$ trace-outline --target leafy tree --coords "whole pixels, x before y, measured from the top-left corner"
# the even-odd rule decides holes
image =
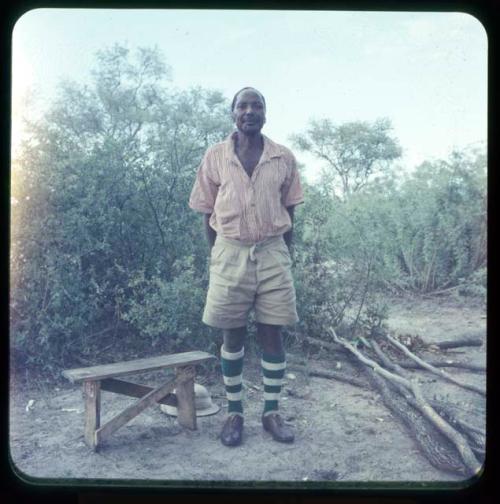
[[[157,49],[139,49],[133,53],[124,47],[115,46],[98,53],[92,83],[89,87],[66,81],[61,85],[58,96],[41,121],[31,125],[30,136],[12,170],[12,196],[18,203],[12,206],[11,251],[11,326],[15,356],[51,373],[76,363],[106,359],[104,348],[116,348],[129,357],[146,353],[154,346],[166,349],[204,345],[210,331],[200,323],[206,285],[206,250],[200,218],[188,208],[187,201],[202,154],[208,145],[223,139],[231,129],[228,100],[219,92],[196,88],[180,92],[168,87],[170,70]],[[183,302],[184,309],[179,313],[178,302]]]
[[[335,189],[339,180],[341,185],[341,195],[344,199],[366,186],[371,176],[387,169],[392,161],[401,156],[401,150],[396,139],[390,136],[391,124],[388,119],[378,119],[372,123],[360,121],[352,122],[336,125],[329,119],[311,121],[307,130],[303,133],[292,136],[293,145],[300,150],[309,152],[324,163],[321,180],[321,184],[326,192],[332,195],[337,194]]]

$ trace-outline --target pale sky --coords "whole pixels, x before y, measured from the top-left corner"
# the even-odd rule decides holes
[[[89,82],[96,51],[120,43],[130,48],[158,46],[172,70],[172,86],[182,90],[196,85],[219,90],[229,99],[243,86],[255,86],[265,95],[267,106],[267,122],[262,133],[291,148],[289,135],[305,130],[309,119],[329,118],[335,123],[359,120],[372,121],[380,117],[389,117],[405,154],[399,163],[410,170],[423,160],[446,157],[453,148],[487,141],[487,35],[479,21],[465,13],[290,11],[59,9],[37,9],[26,13],[17,22],[13,34],[13,143],[14,150],[21,134],[20,117],[34,114],[35,106],[23,107],[23,97],[31,90],[39,110],[52,98],[61,79]],[[296,157],[307,165],[306,177],[314,180],[320,165],[295,149]]]

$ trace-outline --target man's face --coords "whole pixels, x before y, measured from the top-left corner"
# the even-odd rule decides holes
[[[261,95],[252,90],[245,90],[238,95],[235,104],[232,114],[235,123],[239,131],[248,134],[254,134],[260,132],[265,122],[265,105],[261,96]]]

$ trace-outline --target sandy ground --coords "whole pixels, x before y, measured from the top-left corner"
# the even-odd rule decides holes
[[[218,414],[198,419],[198,430],[190,431],[179,426],[175,418],[167,416],[157,407],[149,408],[113,434],[99,452],[93,453],[83,442],[83,402],[80,386],[68,384],[43,393],[34,388],[11,388],[10,407],[10,454],[14,468],[25,477],[40,481],[68,479],[68,483],[87,484],[93,480],[140,484],[221,486],[245,482],[245,487],[272,486],[275,482],[282,486],[325,488],[356,482],[367,484],[386,483],[429,485],[464,481],[460,476],[437,470],[425,459],[403,425],[392,416],[376,393],[336,381],[313,377],[308,379],[302,372],[293,369],[293,362],[301,356],[289,353],[289,371],[294,377],[289,377],[282,393],[281,408],[283,417],[295,427],[296,439],[292,445],[278,444],[263,430],[260,421],[263,402],[260,369],[256,360],[245,362],[245,423],[244,444],[235,448],[224,447],[217,438],[225,416],[225,399],[220,377],[205,381],[215,403],[222,407]],[[485,340],[486,319],[484,307],[455,300],[423,299],[391,302],[389,326],[399,331],[419,334],[427,343],[452,339],[469,330],[479,332]],[[464,419],[480,428],[485,426],[484,397],[446,382],[427,372],[419,371],[424,389],[435,395],[460,404]],[[123,396],[102,392],[102,423],[134,401]],[[450,357],[485,364],[485,342],[483,346],[446,352]],[[485,375],[448,368],[451,374],[481,386],[485,385]],[[337,364],[316,359],[312,365],[330,369]],[[156,381],[159,376],[150,374],[148,379]],[[29,400],[35,401],[27,410]]]

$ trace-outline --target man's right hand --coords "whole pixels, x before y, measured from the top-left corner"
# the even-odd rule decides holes
[[[204,221],[205,233],[209,248],[210,254],[215,241],[217,234],[215,230],[209,225],[211,214],[204,214]]]

